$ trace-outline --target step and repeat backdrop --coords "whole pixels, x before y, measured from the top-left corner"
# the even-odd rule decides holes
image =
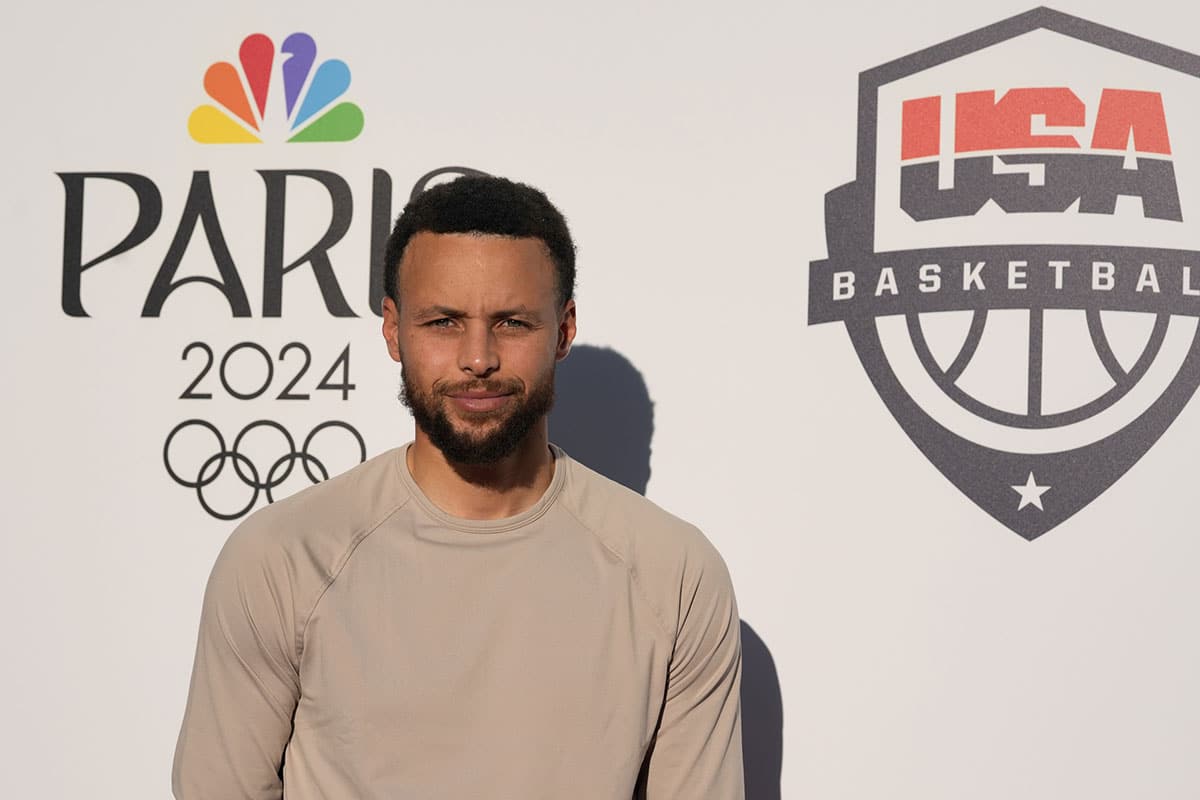
[[[647,3],[212,3],[186,7],[121,0],[104,6],[32,4],[10,11],[0,56],[10,111],[3,151],[4,313],[5,656],[0,793],[7,797],[166,798],[206,577],[226,536],[251,512],[412,438],[380,332],[382,241],[409,196],[463,173],[501,174],[542,187],[567,215],[579,244],[579,344],[560,370],[552,434],[571,454],[702,527],[729,563],[743,616],[745,753],[748,798],[1165,799],[1200,797],[1199,525],[1194,500],[1200,453],[1200,45],[1196,12],[1179,3],[945,4]]]

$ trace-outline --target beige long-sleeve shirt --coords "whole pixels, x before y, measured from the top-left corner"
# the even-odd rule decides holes
[[[193,676],[173,768],[173,790],[178,800],[319,800],[519,798],[623,799],[743,798],[739,621],[729,576],[720,556],[698,530],[557,451],[553,481],[537,505],[514,517],[486,521],[455,518],[441,511],[416,487],[401,447],[253,514],[230,536],[216,562],[204,598]]]

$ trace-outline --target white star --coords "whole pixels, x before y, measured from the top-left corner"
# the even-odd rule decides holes
[[[1013,485],[1011,488],[1020,494],[1020,502],[1018,508],[1020,510],[1031,504],[1040,510],[1044,510],[1041,499],[1041,495],[1051,488],[1050,486],[1041,486],[1037,484],[1032,472],[1030,472],[1025,485]]]

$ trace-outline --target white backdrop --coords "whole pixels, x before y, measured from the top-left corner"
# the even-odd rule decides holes
[[[203,417],[231,438],[253,419],[279,419],[299,437],[329,418],[352,422],[372,455],[411,438],[411,420],[394,399],[399,382],[367,303],[372,169],[385,169],[394,182],[394,214],[419,176],[458,163],[543,187],[569,218],[579,246],[579,343],[616,349],[643,375],[655,408],[649,498],[702,527],[729,562],[743,617],[770,650],[783,703],[783,776],[759,781],[758,798],[1176,799],[1200,797],[1200,652],[1195,639],[1200,551],[1193,505],[1200,399],[1188,405],[1157,444],[1110,490],[1041,539],[1024,541],[964,497],[916,448],[879,400],[841,325],[807,326],[807,262],[825,257],[824,193],[855,178],[858,72],[1026,10],[1025,4],[600,3],[211,3],[189,6],[119,0],[109,4],[25,5],[9,11],[0,56],[8,91],[1,221],[8,256],[3,297],[5,550],[1,796],[12,797],[164,798],[187,687],[204,579],[233,523],[212,518],[163,468],[163,439],[178,422]],[[365,112],[363,135],[343,144],[203,145],[188,138],[187,116],[206,99],[200,80],[211,62],[235,59],[243,37],[261,31],[278,43],[295,30],[312,34],[321,58],[343,58],[354,75],[346,96]],[[341,175],[353,190],[353,223],[329,256],[356,319],[329,316],[306,266],[285,277],[281,317],[262,317],[265,194],[258,169],[324,169]],[[143,244],[82,274],[83,319],[63,313],[64,172],[132,172],[151,178],[162,197],[162,222]],[[189,283],[170,295],[157,319],[140,316],[148,290],[173,238],[194,171],[209,171],[222,230],[254,314],[237,319],[215,288]],[[1200,51],[1196,11],[1176,2],[1062,2],[1060,10],[1189,51]],[[195,340],[210,345],[218,362],[236,342],[259,342],[275,360],[271,391],[250,401],[223,392],[215,365],[198,387],[213,399],[179,399],[202,368]],[[97,257],[129,230],[137,210],[129,189],[96,179],[86,185],[82,257]],[[327,227],[329,199],[297,178],[289,190],[285,257],[296,258]],[[314,386],[348,344],[351,399]],[[313,363],[296,387],[309,401],[274,400],[299,367],[299,351],[275,358],[293,340],[310,348]],[[230,385],[253,388],[262,365],[245,348],[229,360]],[[177,275],[217,275],[199,230]],[[212,488],[235,507],[237,482]]]

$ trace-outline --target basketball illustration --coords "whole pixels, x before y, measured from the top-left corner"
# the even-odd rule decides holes
[[[999,424],[1023,428],[1053,428],[1088,419],[1113,406],[1135,386],[1157,356],[1166,333],[1169,315],[1070,309],[983,310],[908,315],[907,322],[912,343],[931,378],[952,399],[970,413]],[[989,382],[976,376],[994,376],[1002,385],[988,397]],[[964,323],[966,329],[960,338],[946,328]],[[946,314],[967,318],[950,322],[932,319]],[[1072,374],[1063,377],[1069,364]]]

